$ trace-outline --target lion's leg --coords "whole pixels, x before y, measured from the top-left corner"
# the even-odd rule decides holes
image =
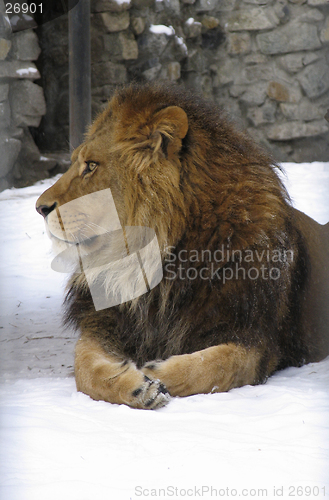
[[[248,349],[231,343],[208,348],[189,354],[173,356],[164,361],[159,361],[147,363],[142,369],[145,374],[151,378],[158,379],[165,384],[169,392],[173,396],[186,396],[199,393],[224,392],[236,387],[259,382],[258,377],[258,369],[262,354],[255,348]],[[273,372],[275,361],[273,361]]]
[[[77,343],[75,351],[75,375],[77,390],[83,392],[96,400],[102,400],[119,404],[125,404],[135,408],[154,409],[165,405],[169,400],[169,395],[163,384],[155,380],[151,380],[131,362],[127,360],[123,361],[113,354],[108,354],[96,339],[86,336],[82,336]]]

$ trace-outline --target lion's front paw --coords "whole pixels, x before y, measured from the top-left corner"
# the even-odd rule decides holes
[[[181,395],[181,392],[184,392],[184,388],[186,384],[185,377],[186,374],[181,372],[178,361],[180,357],[174,356],[164,361],[152,361],[145,364],[141,369],[144,374],[148,377],[154,380],[159,380],[165,385],[169,392],[171,396]]]
[[[185,396],[201,392],[196,389],[197,384],[195,378],[198,380],[198,375],[193,372],[194,366],[194,361],[195,354],[185,355],[173,356],[165,360],[152,361],[145,364],[141,370],[145,375],[152,379],[159,380],[165,385],[171,396]]]
[[[116,404],[125,404],[134,408],[147,409],[154,409],[159,408],[167,404],[170,399],[170,395],[164,384],[154,377],[150,379],[129,360],[119,361],[117,357],[107,353],[99,346],[95,340],[85,339],[81,338],[76,347],[75,370],[76,383],[78,391],[83,392],[96,400],[102,400]]]
[[[168,403],[170,399],[170,395],[165,386],[158,380],[152,380],[145,375],[144,378],[144,382],[136,389],[131,393],[131,400],[128,402],[129,406],[142,409],[157,409],[164,406]]]

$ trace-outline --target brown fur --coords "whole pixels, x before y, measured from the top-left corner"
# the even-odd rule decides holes
[[[277,369],[321,359],[329,353],[329,284],[329,226],[321,226],[290,206],[288,196],[276,173],[272,160],[245,135],[237,131],[216,108],[190,93],[175,87],[133,85],[117,92],[107,108],[91,126],[85,141],[72,155],[72,165],[68,172],[38,199],[37,209],[48,217],[49,228],[60,231],[51,220],[59,206],[84,195],[110,187],[122,226],[148,226],[156,231],[164,266],[164,278],[153,290],[128,303],[95,312],[83,272],[72,276],[66,300],[66,321],[81,329],[81,337],[77,344],[75,368],[78,389],[94,398],[141,408],[156,408],[168,402],[167,390],[174,396],[223,391],[247,384],[262,383]],[[210,269],[214,252],[220,248],[230,253],[217,264],[218,271],[209,280],[201,278],[203,268]],[[270,279],[264,275],[264,265],[278,269],[278,279]],[[293,258],[269,262],[264,256],[287,253]],[[185,273],[193,267],[196,279],[178,277],[179,264]],[[203,250],[205,259],[179,261],[178,256],[200,256]],[[256,251],[264,258],[247,261],[246,254],[255,255]],[[233,273],[234,279],[224,280]]]

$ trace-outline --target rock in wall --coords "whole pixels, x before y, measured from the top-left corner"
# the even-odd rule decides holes
[[[204,95],[222,105],[239,125],[250,132],[262,145],[273,152],[277,160],[304,161],[329,160],[328,123],[323,119],[329,103],[329,0],[91,0],[92,48],[92,92],[93,114],[101,110],[111,96],[116,86],[134,80],[169,80],[197,89]],[[45,130],[50,132],[60,127],[57,147],[63,147],[68,135],[67,19],[63,17],[45,29],[41,42],[46,54],[47,65],[44,69],[44,79],[49,79],[49,72],[55,72],[57,83],[51,82],[49,91],[44,84],[48,104],[49,120],[45,119]],[[56,128],[52,120],[50,116],[55,116]],[[47,132],[43,138],[47,145]]]

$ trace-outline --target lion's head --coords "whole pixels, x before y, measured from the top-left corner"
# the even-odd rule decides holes
[[[124,226],[145,226],[155,228],[163,243],[167,243],[168,231],[180,232],[181,228],[172,226],[168,228],[168,217],[174,220],[175,210],[184,210],[179,188],[181,175],[180,153],[182,142],[188,131],[188,117],[181,107],[156,101],[145,103],[135,106],[131,99],[124,100],[119,92],[110,102],[107,110],[102,113],[91,127],[84,142],[72,154],[72,164],[69,170],[50,188],[41,195],[36,204],[37,211],[45,217],[49,236],[55,241],[89,246],[94,244],[95,237],[104,232],[97,229],[106,227],[112,231]],[[114,204],[105,203],[112,197]],[[97,198],[89,195],[97,192]]]

